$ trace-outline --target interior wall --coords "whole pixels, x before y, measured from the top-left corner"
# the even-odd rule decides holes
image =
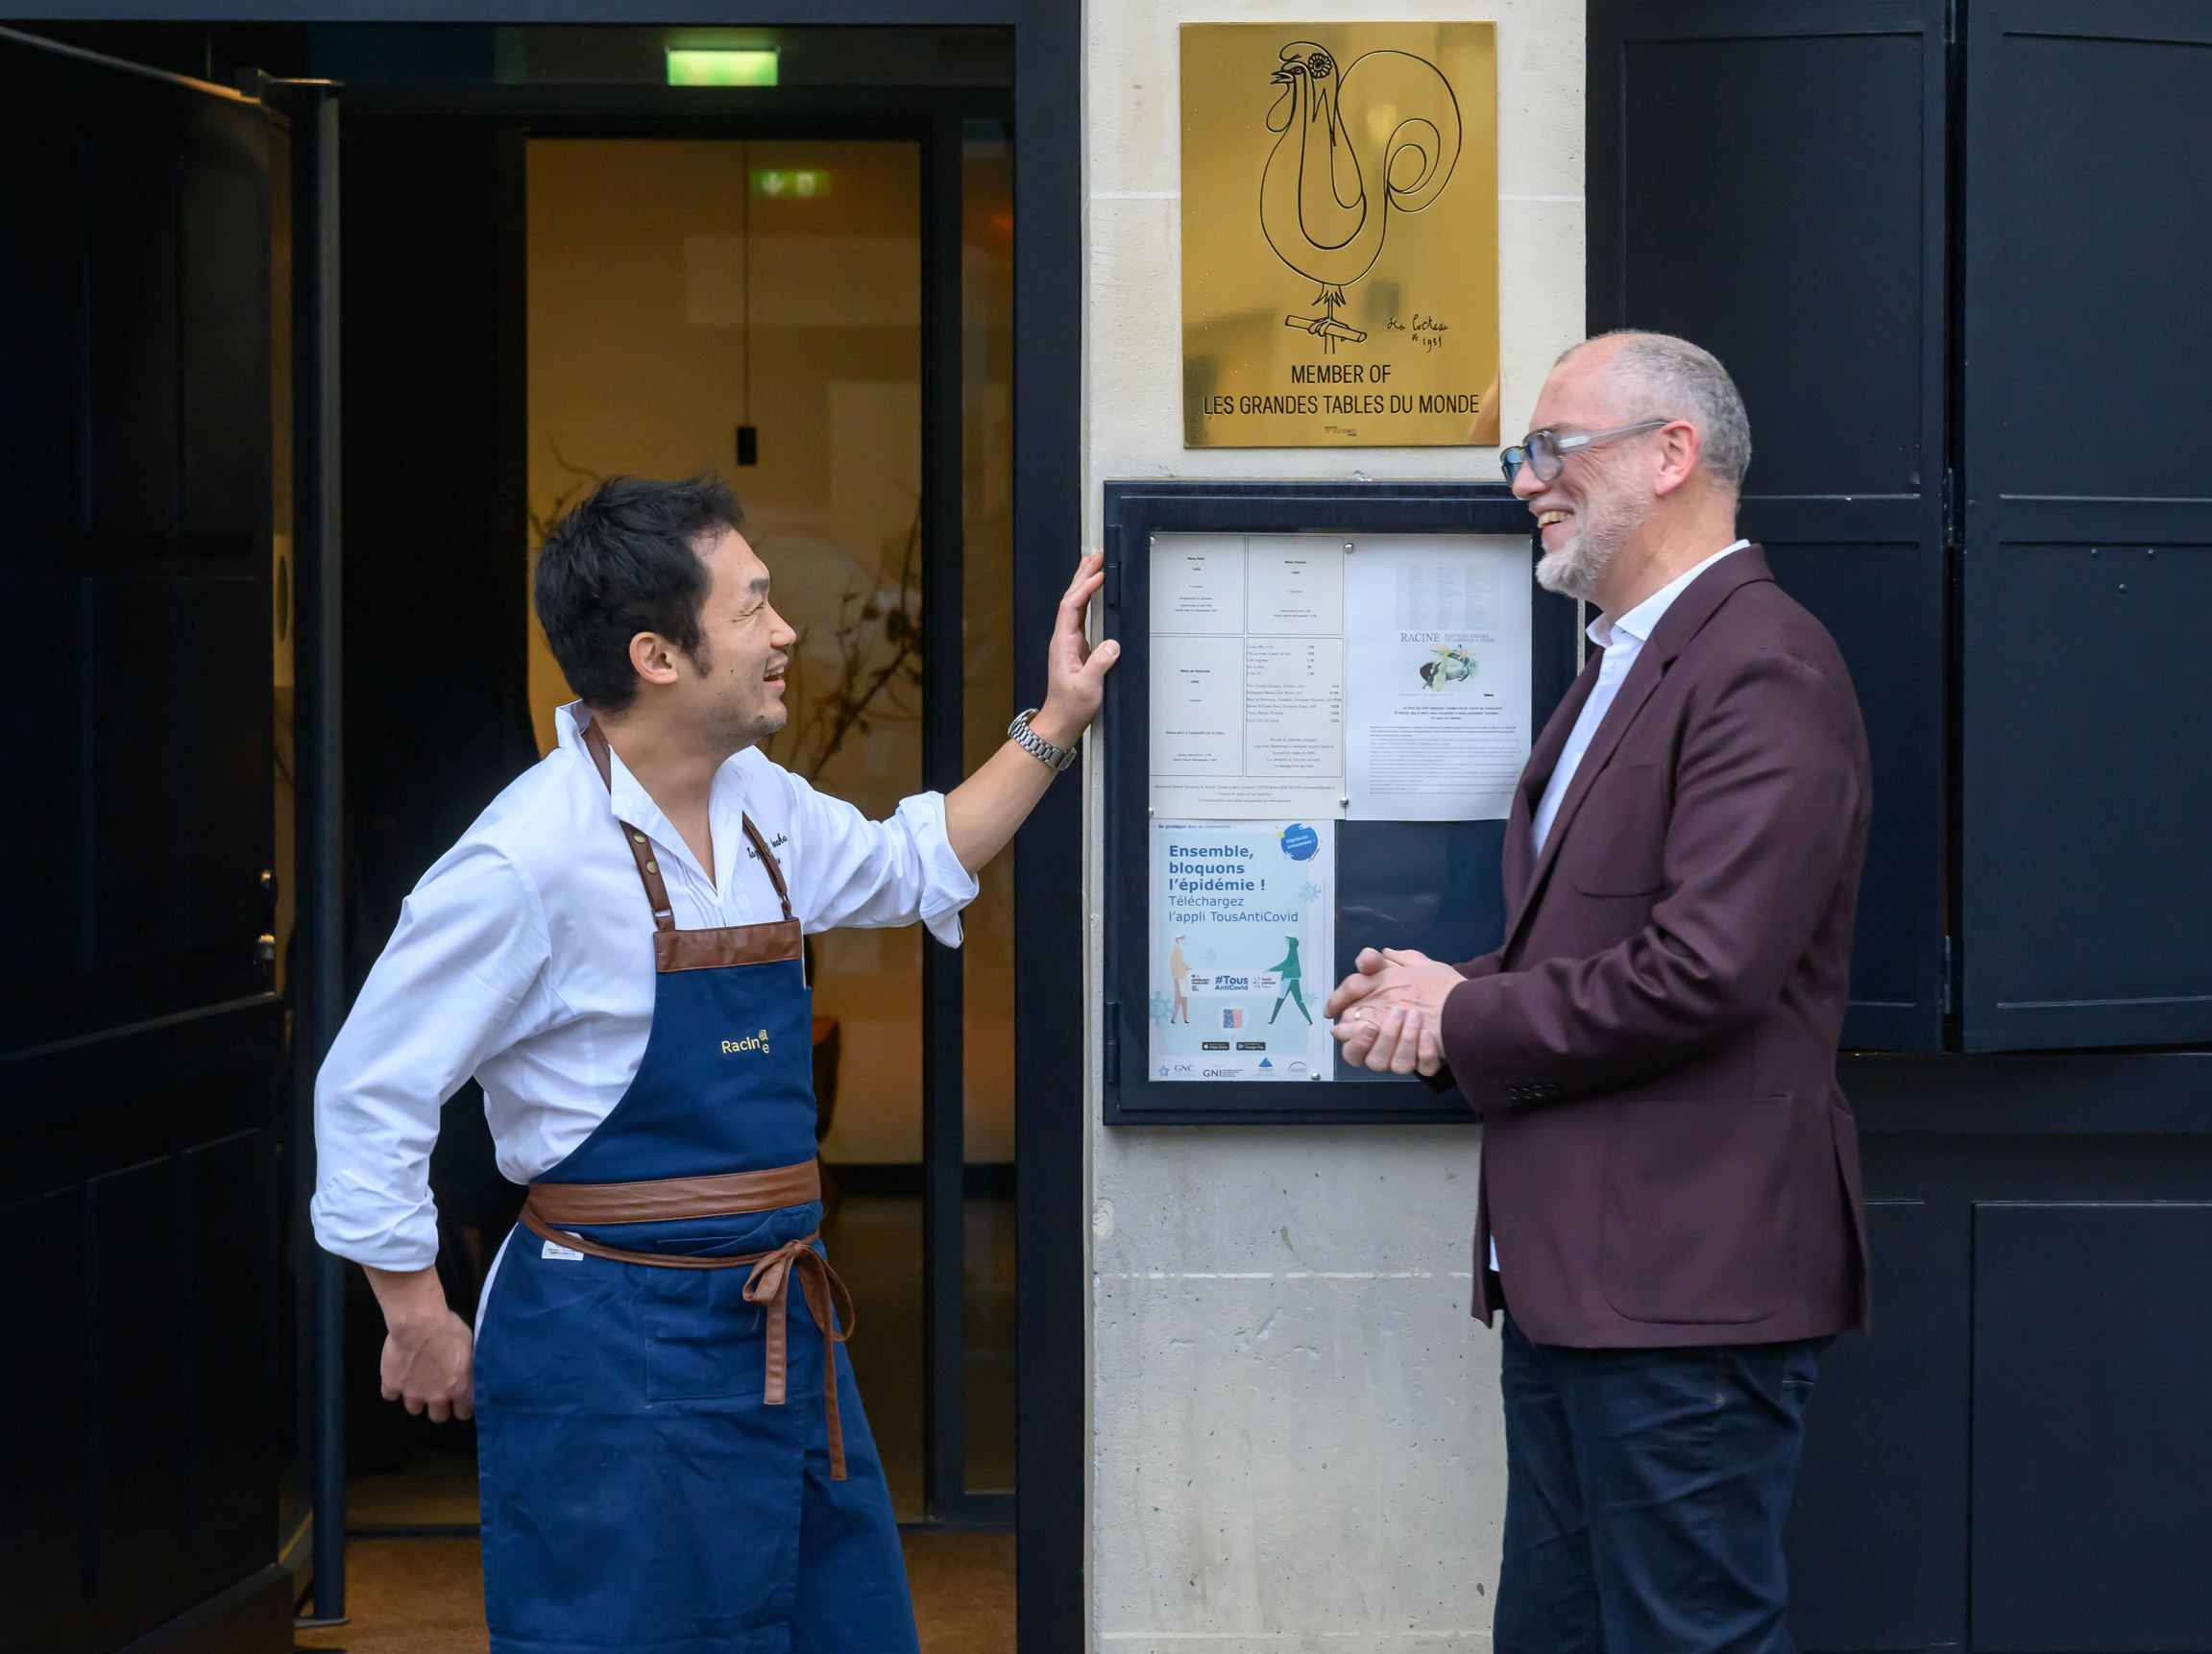
[[[898,616],[918,617],[921,477],[919,146],[908,142],[533,139],[528,146],[529,544],[596,478],[620,472],[663,477],[718,470],[745,509],[744,532],[771,570],[776,604],[801,634],[790,690],[791,722],[768,753],[823,790],[880,818],[920,787],[919,656],[903,654]],[[837,1098],[824,1157],[841,1162],[917,1162],[921,1156],[919,928],[831,933],[815,939],[816,1011],[840,1025]],[[970,387],[970,508],[969,678],[990,675],[1009,625],[1006,564],[990,556],[988,478],[975,474],[990,448],[988,378]],[[1011,1067],[970,1058],[970,1157],[1011,1159]],[[1010,899],[977,912],[971,926],[971,998],[1010,979]],[[533,618],[529,693],[540,747],[551,745],[553,709],[572,698]],[[990,249],[970,244],[971,288],[988,302]],[[987,1056],[1007,1031],[970,1019],[969,1047]],[[737,464],[739,425],[757,430],[758,463]],[[990,948],[996,906],[1008,908],[1006,948]],[[827,188],[800,195],[792,174],[826,175]],[[752,181],[766,172],[786,175],[778,194]],[[987,328],[971,344],[988,362]],[[525,600],[526,570],[517,569],[517,601]]]
[[[1468,1316],[1479,1132],[1471,1128],[1106,1130],[1094,1087],[1089,1107],[1093,1320],[1090,1599],[1093,1645],[1143,1650],[1198,1645],[1228,1654],[1313,1645],[1396,1650],[1487,1645],[1503,1503],[1503,1448],[1495,1389],[1496,1341]],[[1101,544],[1101,484],[1140,477],[1496,479],[1495,449],[1186,450],[1181,444],[1178,26],[1187,21],[1277,21],[1281,8],[1254,0],[1123,0],[1086,10],[1086,545]],[[1552,357],[1582,335],[1584,8],[1544,0],[1341,0],[1332,21],[1495,20],[1497,27],[1502,429],[1519,434]],[[1094,916],[1109,899],[1097,860],[1100,778],[1093,767],[1089,887]],[[1087,937],[1093,984],[1103,963],[1096,917]]]

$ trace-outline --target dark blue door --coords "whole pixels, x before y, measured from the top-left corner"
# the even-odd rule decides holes
[[[1592,332],[1631,326],[1683,334],[1712,349],[1733,372],[1747,401],[1756,448],[1739,517],[1743,533],[1766,546],[1781,583],[1827,624],[1845,655],[1866,716],[1876,797],[1843,1041],[1856,1049],[1937,1049],[1943,1037],[1945,671],[1946,71],[1942,0],[1803,0],[1785,6],[1730,0],[1681,6],[1593,0],[1590,21],[1588,325]]]
[[[0,633],[11,670],[4,859],[17,873],[0,909],[0,1249],[11,1262],[0,1291],[0,1322],[36,1331],[39,1359],[0,1364],[0,1508],[10,1513],[0,1562],[0,1650],[61,1654],[118,1648],[211,1598],[252,1593],[265,1643],[238,1635],[224,1646],[289,1647],[289,1578],[277,1567],[280,1397],[275,1084],[285,1027],[260,937],[273,928],[274,757],[270,126],[262,107],[229,91],[0,34]]]
[[[1964,229],[1964,484],[1961,862],[1964,1045],[1977,1050],[2200,1043],[2212,1040],[2212,863],[2204,845],[2212,810],[2212,691],[2199,622],[2212,599],[2212,440],[2204,411],[2205,364],[2212,361],[2212,12],[2184,0],[1976,0],[1966,29]]]

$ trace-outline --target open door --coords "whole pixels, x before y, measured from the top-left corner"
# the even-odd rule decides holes
[[[231,92],[0,31],[0,308],[8,337],[0,355],[0,539],[12,687],[5,852],[19,874],[0,913],[0,1236],[8,1259],[0,1318],[34,1340],[0,1368],[0,1508],[12,1514],[0,1567],[0,1649],[110,1650],[189,1615],[222,1629],[213,1645],[251,1651],[290,1647],[291,1577],[277,1564],[284,1368],[280,1307],[284,1009],[274,985],[277,844],[272,394],[271,120],[258,103]]]

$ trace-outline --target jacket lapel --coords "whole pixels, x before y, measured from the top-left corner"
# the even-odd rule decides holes
[[[1666,669],[1734,592],[1744,585],[1773,578],[1761,547],[1754,544],[1722,559],[1679,595],[1667,608],[1638,656],[1580,761],[1543,846],[1519,888],[1525,892],[1509,923],[1502,953],[1509,956],[1519,940],[1581,805]],[[1594,656],[1568,700],[1578,713],[1594,685],[1597,660]],[[1539,747],[1552,744],[1555,725],[1568,718],[1557,736],[1561,747],[1573,720],[1565,701]],[[1515,816],[1522,822],[1519,855],[1526,866],[1528,831],[1521,799],[1516,798]],[[1513,889],[1514,841],[1508,836],[1508,890]],[[1559,754],[1556,745],[1543,772],[1546,781]],[[1533,754],[1529,773],[1538,769]]]
[[[1526,899],[1534,859],[1531,841],[1533,815],[1578,717],[1594,690],[1602,661],[1602,651],[1592,652],[1539,736],[1523,770],[1509,814],[1502,862],[1503,884],[1509,916],[1508,930]]]

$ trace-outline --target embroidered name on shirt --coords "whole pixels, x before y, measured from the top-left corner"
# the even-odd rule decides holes
[[[783,847],[789,842],[789,835],[778,833],[770,841],[771,850]],[[745,855],[756,861],[760,859],[758,850],[748,841],[744,846]]]
[[[723,1055],[757,1052],[766,1055],[771,1052],[768,1031],[762,1029],[754,1035],[739,1040],[724,1039],[721,1043],[721,1051]]]

